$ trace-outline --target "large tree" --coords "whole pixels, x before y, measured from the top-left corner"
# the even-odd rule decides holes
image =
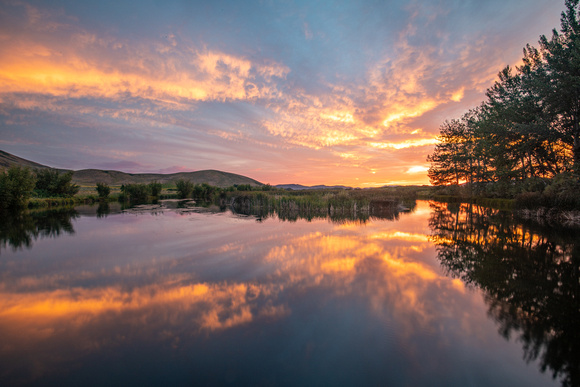
[[[542,56],[541,60],[534,61],[536,74],[540,80],[537,84],[543,95],[546,106],[555,117],[552,127],[561,137],[564,142],[572,147],[575,172],[580,174],[580,24],[578,19],[579,13],[579,0],[565,0],[566,8],[561,17],[561,32],[554,29],[550,40],[545,36],[540,36],[540,51]]]

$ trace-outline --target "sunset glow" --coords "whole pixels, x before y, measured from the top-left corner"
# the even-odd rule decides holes
[[[518,64],[525,44],[537,45],[539,36],[558,26],[563,1],[494,1],[461,5],[445,1],[348,2],[344,3],[307,2],[184,2],[142,3],[56,1],[1,1],[0,14],[0,149],[49,166],[71,169],[99,168],[135,173],[192,171],[214,169],[241,174],[269,184],[340,185],[368,187],[392,184],[428,184],[426,156],[433,151],[440,125],[479,103],[503,66]]]

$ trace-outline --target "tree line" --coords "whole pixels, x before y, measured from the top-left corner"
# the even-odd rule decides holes
[[[33,171],[28,168],[17,166],[12,166],[0,174],[0,209],[25,207],[30,197],[34,196],[42,198],[51,197],[72,197],[77,194],[80,188],[78,185],[72,183],[72,170],[61,174],[58,170],[50,169],[45,169]]]
[[[26,207],[30,197],[45,198],[70,198],[76,195],[81,188],[72,182],[73,171],[61,173],[57,170],[51,169],[33,170],[29,168],[18,166],[13,166],[0,172],[0,209],[19,208]],[[175,189],[177,196],[182,199],[190,198],[200,200],[211,201],[226,192],[241,191],[269,191],[276,189],[270,185],[254,186],[248,184],[236,184],[227,188],[216,187],[206,183],[196,184],[191,181],[181,179],[176,182]],[[135,203],[142,202],[161,197],[163,186],[159,181],[153,181],[147,184],[141,183],[125,184],[121,186],[119,200],[128,201]],[[104,182],[96,182],[96,189],[99,199],[108,200],[112,188]]]
[[[486,99],[478,106],[470,110],[460,118],[444,122],[440,128],[439,142],[427,160],[431,163],[428,175],[432,184],[436,186],[444,186],[448,193],[464,193],[483,196],[513,198],[521,195],[534,198],[539,201],[554,200],[576,207],[580,207],[580,199],[576,199],[580,184],[580,44],[579,0],[565,0],[565,10],[562,14],[560,31],[553,30],[551,38],[540,36],[539,49],[528,44],[524,49],[523,64],[514,68],[507,66],[499,74],[498,79],[486,93]]]

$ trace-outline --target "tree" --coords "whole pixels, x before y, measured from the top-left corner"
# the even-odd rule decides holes
[[[153,197],[158,197],[160,194],[162,190],[162,184],[155,180],[149,183],[149,189]]]
[[[99,182],[97,182],[96,185],[96,189],[100,199],[105,199],[109,196],[110,192],[110,188],[107,184]]]
[[[513,197],[524,192],[541,192],[556,178],[569,175],[572,170],[576,173],[575,181],[580,181],[580,21],[579,0],[566,0],[566,9],[561,18],[561,32],[554,30],[551,39],[541,36],[539,50],[529,45],[524,48],[523,65],[517,67],[515,71],[507,65],[498,75],[498,80],[487,90],[485,102],[458,120],[446,121],[440,128],[440,142],[428,159],[431,163],[428,175],[433,185],[458,185],[464,182],[480,191],[492,196]]]
[[[436,145],[434,153],[428,156],[428,161],[432,163],[428,175],[433,185],[444,185],[453,184],[458,185],[462,182],[471,182],[472,177],[471,170],[473,166],[472,154],[473,140],[465,119],[446,121],[440,128],[440,142]]]
[[[6,171],[0,172],[0,209],[17,208],[25,207],[35,185],[36,178],[30,169],[17,166],[12,166]]]
[[[566,9],[561,16],[561,33],[554,29],[550,40],[544,36],[540,36],[540,51],[542,55],[542,60],[529,61],[541,82],[536,83],[539,91],[543,96],[547,107],[555,119],[551,128],[561,137],[563,141],[572,147],[574,167],[576,173],[580,175],[580,24],[578,18],[578,10],[579,0],[565,0]]]
[[[57,196],[60,197],[71,197],[78,193],[80,187],[72,182],[73,171],[69,171],[61,174],[57,169],[44,169],[37,171],[37,179],[35,188],[35,192],[38,196],[43,197]]]
[[[190,197],[192,193],[194,186],[192,182],[188,180],[180,179],[176,182],[176,186],[178,193],[178,195],[180,199],[184,199]]]
[[[135,203],[140,202],[144,202],[148,199],[150,192],[149,186],[145,184],[139,184],[138,183],[134,184],[122,185],[121,191],[125,198],[130,200],[130,201]]]

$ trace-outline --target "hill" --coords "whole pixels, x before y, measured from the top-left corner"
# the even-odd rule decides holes
[[[148,183],[155,180],[161,183],[173,183],[180,179],[189,180],[197,184],[204,183],[220,187],[228,187],[233,185],[248,184],[255,186],[260,186],[264,184],[245,176],[216,170],[206,170],[191,172],[183,172],[171,174],[134,174],[117,171],[108,170],[86,169],[84,170],[74,171],[73,180],[76,184],[85,185],[91,185],[97,182],[102,182],[111,185],[116,185],[136,183]]]
[[[73,183],[81,185],[95,185],[98,181],[110,185],[117,185],[137,183],[148,183],[154,180],[164,183],[173,183],[180,179],[189,180],[197,184],[206,183],[213,186],[224,187],[228,187],[233,185],[248,184],[255,186],[261,186],[263,183],[245,176],[216,170],[206,170],[191,172],[183,172],[171,174],[134,174],[110,170],[86,169],[82,170],[73,171]],[[14,165],[18,165],[35,169],[45,169],[51,167],[30,161],[0,150],[0,168],[7,168]],[[58,171],[69,171],[60,169]]]
[[[0,168],[8,168],[14,165],[17,165],[34,169],[45,169],[50,167],[37,163],[21,158],[6,152],[0,150]]]

